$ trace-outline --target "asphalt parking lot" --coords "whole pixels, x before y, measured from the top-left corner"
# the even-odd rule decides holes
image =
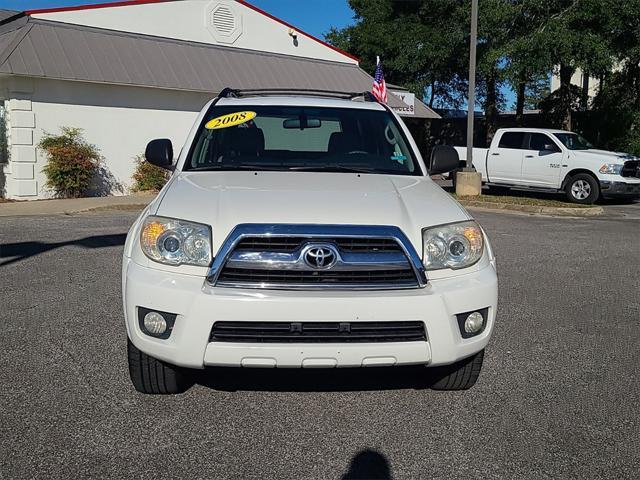
[[[209,370],[188,393],[170,397],[143,396],[134,391],[128,379],[125,336],[120,299],[120,257],[126,231],[136,215],[130,211],[68,216],[0,218],[0,395],[0,478],[75,478],[79,477],[200,478],[636,478],[640,469],[640,353],[640,205],[606,206],[607,215],[598,218],[564,219],[477,212],[497,251],[500,280],[499,319],[478,384],[467,392],[438,392],[424,389],[422,368],[322,371]]]

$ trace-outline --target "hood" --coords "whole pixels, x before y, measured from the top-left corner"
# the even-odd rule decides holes
[[[422,243],[421,229],[425,227],[469,219],[467,212],[447,193],[427,177],[315,172],[235,172],[181,172],[168,186],[157,211],[158,215],[184,219],[211,225],[214,233],[214,252],[218,249],[227,236],[235,226],[242,223],[391,225],[400,227],[419,251]]]
[[[632,155],[626,153],[618,152],[614,152],[596,149],[590,149],[586,150],[575,150],[571,151],[577,156],[580,156],[584,158],[594,159],[598,159],[602,161],[606,161],[612,163],[623,163],[630,160],[637,160],[638,158]]]

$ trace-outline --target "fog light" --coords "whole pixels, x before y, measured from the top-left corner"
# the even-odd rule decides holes
[[[143,321],[145,329],[152,335],[161,335],[166,332],[167,328],[167,323],[163,316],[160,313],[153,311],[147,313],[144,317]]]
[[[468,315],[464,323],[464,329],[466,333],[473,334],[478,333],[483,327],[484,319],[481,313],[477,312],[473,312]]]
[[[489,317],[489,307],[472,311],[456,314],[456,318],[461,336],[464,340],[481,334],[486,328]]]

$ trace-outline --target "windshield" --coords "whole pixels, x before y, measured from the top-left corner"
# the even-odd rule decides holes
[[[407,175],[421,175],[421,171],[404,135],[390,112],[361,109],[269,106],[242,106],[212,107],[207,114],[184,166],[184,170],[244,170],[309,171],[328,171]]]
[[[577,134],[573,133],[554,133],[553,135],[561,141],[565,147],[571,150],[585,150],[595,148],[588,141],[581,136]]]

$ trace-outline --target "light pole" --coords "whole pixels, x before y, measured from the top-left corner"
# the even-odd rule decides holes
[[[474,127],[475,84],[476,68],[476,54],[477,32],[478,6],[478,0],[472,0],[471,19],[470,49],[469,66],[468,106],[467,133],[467,146],[466,171],[472,171],[473,149]]]
[[[478,16],[478,0],[471,0],[472,5],[471,16],[470,48],[469,67],[468,115],[467,122],[467,154],[464,168],[457,171],[456,176],[455,190],[458,196],[477,196],[481,194],[482,184],[481,174],[476,171],[473,167],[473,142],[475,91],[476,61],[477,28]]]

